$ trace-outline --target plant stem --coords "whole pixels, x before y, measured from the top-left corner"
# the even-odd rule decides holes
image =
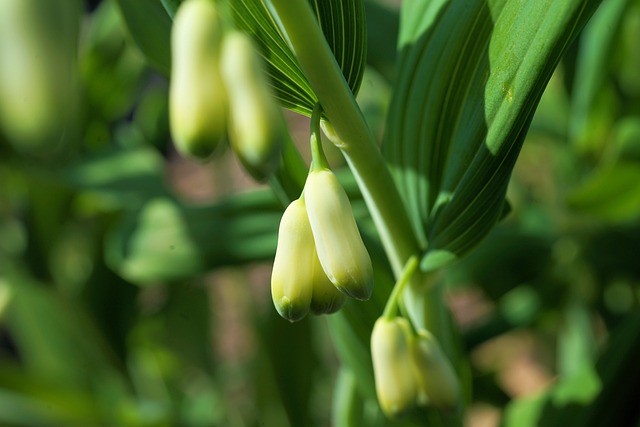
[[[390,319],[396,315],[399,298],[405,286],[410,280],[415,272],[419,264],[418,256],[413,255],[408,260],[400,277],[396,283],[388,299],[383,313],[383,317]]]
[[[306,0],[269,0],[280,21],[292,48],[310,84],[314,91],[335,134],[329,137],[341,150],[357,181],[397,278],[400,274],[410,256],[420,253],[421,249],[413,231],[403,203],[384,160],[344,77]]]
[[[330,169],[326,156],[322,147],[320,129],[320,121],[322,113],[322,109],[319,103],[314,108],[311,116],[310,129],[310,147],[312,156],[311,169],[313,171],[323,169]]]

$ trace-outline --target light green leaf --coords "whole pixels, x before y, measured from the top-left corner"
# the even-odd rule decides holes
[[[459,258],[475,246],[491,229],[499,219],[504,205],[504,197],[511,172],[536,106],[549,79],[567,45],[574,39],[601,0],[540,1],[526,2],[515,0],[491,1],[465,1],[459,0],[428,2],[404,1],[401,19],[399,70],[389,114],[383,149],[408,207],[413,225],[425,247],[427,258],[432,251],[447,251]]]

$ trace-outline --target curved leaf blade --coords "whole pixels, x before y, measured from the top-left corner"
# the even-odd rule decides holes
[[[508,181],[534,112],[547,82],[566,48],[584,26],[601,0],[555,2],[550,0],[535,2],[522,2],[517,0],[467,1],[452,0],[427,3],[408,1],[403,4],[400,40],[400,64],[383,147],[410,212],[413,225],[426,248],[422,268],[435,269],[465,254],[484,238],[498,220],[503,210]]]
[[[260,0],[231,0],[230,4],[235,23],[255,38],[267,63],[268,71],[280,102],[284,107],[305,115],[310,116],[317,99],[287,43],[286,38],[271,14],[267,2]],[[363,0],[309,0],[321,27],[334,54],[353,93],[357,94],[363,76],[366,59],[366,24]]]

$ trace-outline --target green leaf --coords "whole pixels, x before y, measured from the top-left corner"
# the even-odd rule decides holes
[[[259,330],[264,341],[263,346],[269,359],[277,389],[279,392],[282,403],[292,426],[310,425],[310,407],[314,372],[318,366],[317,353],[313,346],[313,338],[312,319],[306,318],[299,322],[290,323],[281,318],[275,310],[270,310],[268,319],[261,319]]]
[[[628,162],[622,162],[602,168],[569,195],[568,200],[569,207],[576,212],[580,212],[608,222],[619,223],[633,220],[640,217],[640,170],[640,164]]]
[[[172,22],[163,5],[159,0],[116,0],[128,29],[131,37],[135,43],[151,64],[166,75],[170,75],[171,63],[170,38]]]
[[[268,71],[276,90],[276,94],[281,104],[288,109],[310,116],[317,99],[306,79],[277,23],[271,15],[265,2],[260,0],[231,0],[230,4],[235,22],[240,28],[254,36],[268,65]],[[363,0],[309,0],[329,44],[350,88],[355,95],[358,91],[364,71],[366,59],[366,30]]]
[[[404,2],[401,16],[399,69],[389,115],[383,149],[408,207],[412,223],[426,250],[425,259],[432,259],[431,252],[448,253],[447,258],[452,259],[462,256],[484,238],[501,216],[507,184],[536,106],[551,75],[567,46],[576,37],[601,0],[587,0],[521,2],[517,0],[491,1],[465,1],[459,0],[428,2],[414,0]]]
[[[257,192],[234,195],[215,204],[203,206],[185,206],[167,197],[162,197],[151,200],[138,211],[127,214],[107,235],[105,251],[108,264],[127,280],[139,284],[149,284],[189,277],[200,274],[219,266],[239,264],[251,261],[271,259],[275,252],[278,226],[283,209],[270,191]]]
[[[112,200],[120,206],[134,206],[147,200],[167,193],[164,181],[164,161],[155,149],[147,147],[128,149],[116,147],[95,153],[82,159],[64,170],[61,175],[64,182],[78,189],[90,191]]]
[[[602,108],[602,100],[600,95],[610,74],[612,61],[618,39],[618,34],[627,9],[631,2],[627,0],[604,2],[602,7],[586,27],[584,33],[581,37],[572,92],[569,134],[572,143],[583,149],[600,149],[606,135],[607,128],[601,129],[600,122],[613,114],[615,110],[606,105]]]

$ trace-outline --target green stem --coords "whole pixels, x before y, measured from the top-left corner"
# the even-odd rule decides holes
[[[405,286],[410,280],[415,272],[419,264],[418,256],[413,255],[408,260],[400,277],[396,283],[388,299],[383,313],[383,317],[390,319],[396,316],[399,299]]]
[[[321,104],[317,103],[314,108],[311,116],[310,127],[310,146],[312,158],[311,169],[313,171],[323,169],[330,169],[329,164],[326,157],[321,143],[320,122],[322,111]]]
[[[404,266],[411,256],[422,253],[424,249],[420,244],[411,225],[406,209],[376,142],[329,46],[307,0],[269,0],[293,51],[320,103],[328,122],[322,123],[325,132],[335,145],[340,148],[357,182],[375,225],[396,278],[401,276]],[[434,281],[433,274],[414,274],[403,294],[403,301],[409,315],[415,326],[430,330],[441,342],[450,356],[456,352],[453,342],[452,331],[445,304],[443,303],[440,286],[432,286]]]
[[[281,23],[293,50],[335,133],[333,141],[341,150],[357,181],[383,243],[396,277],[400,275],[405,264],[411,255],[420,253],[421,249],[412,229],[406,210],[384,160],[344,77],[306,0],[271,0],[270,2]]]

